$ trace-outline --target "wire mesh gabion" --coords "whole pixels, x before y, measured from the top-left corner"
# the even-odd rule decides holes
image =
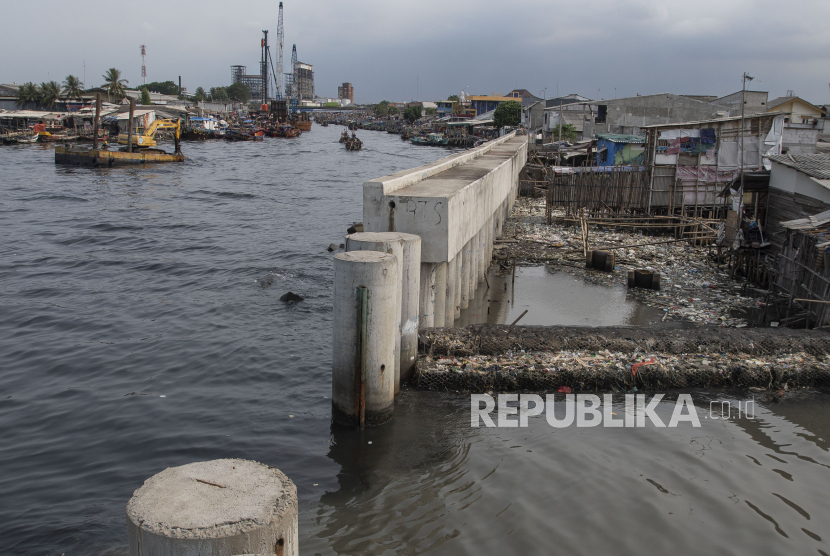
[[[431,329],[421,335],[423,356],[419,361],[415,384],[422,389],[480,392],[499,391],[610,391],[653,390],[694,387],[783,388],[830,387],[830,338],[822,331],[758,329],[650,329],[635,327],[577,328],[571,327],[515,327],[482,325],[453,329]]]

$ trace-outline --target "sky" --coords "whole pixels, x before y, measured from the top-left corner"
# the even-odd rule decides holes
[[[413,3],[396,0],[284,0],[285,68],[289,66],[292,43],[297,45],[299,60],[314,65],[315,93],[336,98],[338,85],[345,81],[353,83],[356,102],[439,100],[453,94],[502,94],[521,87],[540,97],[577,93],[595,100],[665,92],[723,96],[740,90],[743,71],[756,78],[747,88],[769,92],[770,100],[791,91],[814,104],[830,104],[830,0],[589,0],[583,2],[551,0],[419,0]],[[142,84],[140,44],[147,47],[147,82],[181,79],[188,91],[230,84],[230,65],[247,65],[250,73],[258,73],[261,31],[267,29],[275,58],[278,1],[250,0],[229,3],[225,0],[113,2],[28,0],[24,2],[0,1],[5,26],[0,36],[0,83],[62,81],[69,74],[80,76],[88,87],[101,85],[106,68],[117,67],[132,87]]]

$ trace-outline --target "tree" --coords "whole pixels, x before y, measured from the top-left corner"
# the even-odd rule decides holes
[[[226,87],[212,87],[210,90],[210,100],[214,102],[221,102],[228,101],[229,97],[228,92]]]
[[[375,115],[380,116],[384,116],[388,114],[389,110],[390,102],[385,100],[384,100],[379,103],[375,104],[372,108]]]
[[[40,94],[37,86],[32,82],[28,82],[21,85],[18,90],[16,103],[18,107],[25,108],[27,104],[33,103],[38,105],[40,101]]]
[[[72,99],[80,99],[83,88],[83,84],[77,76],[68,75],[63,83],[64,93],[67,98]]]
[[[398,107],[394,106],[389,106],[388,110],[388,114],[391,115],[396,115],[400,113],[400,109]]]
[[[164,82],[152,82],[147,85],[148,91],[155,92],[161,94],[175,96],[180,95],[181,92],[179,86],[173,81],[169,80]]]
[[[204,101],[206,97],[206,95],[205,90],[201,87],[197,87],[194,94],[193,99],[193,100],[197,102]]]
[[[250,89],[245,83],[237,82],[227,88],[227,92],[230,100],[246,103],[251,99],[251,93]]]
[[[521,121],[521,103],[514,101],[507,101],[498,105],[494,112],[494,124],[497,128],[513,126],[517,126]]]
[[[139,104],[144,105],[151,105],[152,103],[148,88],[144,85],[141,89],[141,95],[139,100]]]
[[[561,137],[563,141],[567,141],[570,143],[576,142],[578,135],[578,133],[574,125],[570,124],[563,124],[562,126]],[[555,142],[559,140],[559,126],[557,125],[552,128],[552,138]]]
[[[434,108],[429,107],[431,108],[426,108],[425,111],[426,115],[433,115],[437,114],[437,110],[438,109]]]
[[[111,68],[102,76],[105,81],[104,86],[107,90],[108,96],[108,101],[113,99],[117,102],[119,102],[125,97],[125,86],[129,82],[125,79],[120,79],[121,71],[115,68]]]
[[[450,95],[447,99],[448,101],[459,102],[460,102],[460,98],[459,95]]]
[[[406,121],[411,124],[421,118],[422,114],[422,107],[417,105],[412,106],[408,107],[404,110],[403,116]]]
[[[47,108],[53,108],[60,96],[61,89],[57,82],[53,81],[41,83],[39,90],[40,104]]]

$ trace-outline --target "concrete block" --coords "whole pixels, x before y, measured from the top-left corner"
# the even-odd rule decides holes
[[[130,556],[228,556],[247,553],[276,554],[286,556],[298,556],[298,501],[296,486],[279,470],[257,462],[239,459],[221,459],[168,468],[147,480],[133,495],[126,510]]]

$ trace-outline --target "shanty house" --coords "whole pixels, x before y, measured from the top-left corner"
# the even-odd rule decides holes
[[[597,134],[597,151],[596,166],[605,166],[642,165],[644,161],[645,147],[646,137],[642,136],[615,134]]]

